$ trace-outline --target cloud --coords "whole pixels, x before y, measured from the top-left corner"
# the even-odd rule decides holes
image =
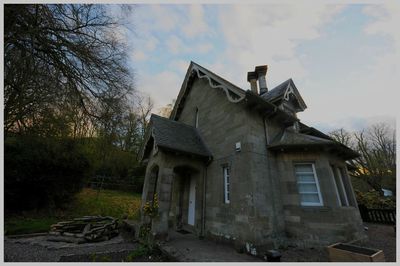
[[[140,51],[134,51],[131,56],[132,60],[135,62],[139,61],[143,61],[147,59],[148,57],[144,52],[139,50]]]
[[[213,49],[213,45],[210,43],[201,43],[197,45],[196,46],[196,52],[201,53],[207,53]]]
[[[395,43],[397,52],[399,52],[400,48],[400,36],[398,27],[400,24],[400,4],[393,2],[388,2],[384,5],[374,5],[366,6],[363,10],[364,13],[376,19],[363,30],[368,34],[382,34],[392,39]]]
[[[202,5],[194,4],[193,4],[188,7],[189,11],[187,14],[188,23],[186,23],[182,24],[182,31],[185,35],[186,37],[191,38],[195,37],[201,34],[204,34],[210,32],[210,30],[204,18],[204,10]]]
[[[344,119],[334,119],[329,121],[329,123],[325,122],[317,122],[312,125],[317,128],[324,133],[328,133],[338,129],[343,128],[350,132],[356,132],[361,130],[366,129],[375,124],[384,123],[388,125],[392,128],[395,128],[396,124],[396,120],[394,116],[386,115],[382,116],[373,116],[365,117],[351,116]]]
[[[185,75],[189,65],[189,62],[184,60],[173,60],[169,65],[170,68],[173,69],[181,75],[181,78],[183,82],[184,75]]]
[[[173,31],[179,24],[179,15],[176,10],[172,6],[168,5],[138,5],[136,12],[133,13],[132,19],[134,22],[134,24],[137,28],[146,32],[153,31],[159,31],[166,32]]]
[[[157,110],[161,107],[163,107],[172,102],[173,99],[178,95],[183,79],[183,77],[171,71],[163,71],[154,75],[142,74],[144,73],[139,74],[137,78],[137,83],[139,90],[146,93],[150,95],[154,102],[154,110]]]
[[[310,109],[299,115],[304,122],[311,125],[320,125],[325,128],[346,126],[351,127],[358,127],[365,124],[370,117],[383,117],[394,113],[396,86],[399,82],[398,68],[400,36],[395,28],[400,24],[398,6],[385,5],[355,6],[348,8],[343,5],[326,5],[303,1],[301,4],[275,5],[214,5],[210,6],[198,5],[149,5],[141,6],[141,12],[137,12],[135,27],[138,31],[135,38],[137,51],[132,56],[138,63],[138,77],[141,90],[149,92],[158,107],[164,106],[177,96],[190,60],[194,60],[198,63],[245,89],[250,88],[245,75],[257,65],[268,64],[267,84],[270,89],[292,76]],[[324,36],[343,38],[343,43],[354,46],[353,36],[346,35],[347,31],[334,25],[341,25],[338,20],[347,21],[351,23],[354,19],[363,23],[351,25],[353,32],[357,35],[381,37],[358,48],[369,58],[362,62],[346,60],[345,51],[346,47],[331,49],[325,47]],[[328,68],[331,72],[321,78],[310,65],[314,63],[315,57],[326,52],[337,53],[337,65]],[[147,65],[148,58],[157,58],[158,67]],[[349,71],[343,76],[342,60],[348,67]],[[144,69],[161,71],[150,76]],[[310,44],[312,49],[306,49],[308,53],[299,53]],[[212,19],[209,11],[212,7]],[[332,31],[327,31],[328,24]]]
[[[151,51],[155,50],[159,43],[159,40],[155,37],[152,35],[148,35],[146,40],[145,41],[145,46],[144,46],[147,51]]]
[[[182,40],[178,37],[175,35],[171,35],[166,41],[166,45],[169,51],[174,54],[185,53],[189,52],[190,50],[190,48],[184,44]]]
[[[295,50],[297,46],[301,41],[314,39],[320,36],[320,28],[325,24],[331,20],[333,16],[341,10],[342,6],[320,5],[313,3],[307,6],[308,2],[300,4],[282,5],[243,5],[223,6],[220,11],[220,15],[219,20],[222,32],[228,45],[224,56],[227,61],[235,61],[227,72],[232,72],[232,78],[244,76],[240,80],[235,81],[247,88],[245,73],[253,69],[255,65],[268,64],[270,67],[271,78],[267,81],[274,84],[280,83],[291,75],[303,78],[306,74],[306,70],[302,65]]]

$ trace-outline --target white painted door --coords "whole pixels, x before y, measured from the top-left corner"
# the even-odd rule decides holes
[[[188,215],[188,224],[194,226],[195,222],[195,208],[196,190],[196,183],[193,177],[191,177],[190,180],[189,198]]]

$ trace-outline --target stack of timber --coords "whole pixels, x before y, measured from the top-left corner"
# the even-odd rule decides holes
[[[93,242],[104,241],[110,239],[115,236],[119,234],[118,227],[118,219],[109,216],[105,217],[99,216],[82,216],[84,217],[74,219],[69,221],[63,221],[56,224],[51,225],[51,229],[48,236],[47,241],[67,242],[78,243]]]

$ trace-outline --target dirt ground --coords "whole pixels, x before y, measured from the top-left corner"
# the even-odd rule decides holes
[[[385,257],[386,262],[396,262],[396,234],[393,226],[368,223],[364,223],[364,225],[369,228],[366,232],[368,237],[368,241],[361,243],[354,243],[352,244],[362,246],[364,247],[383,250]],[[305,249],[295,248],[291,248],[286,250],[281,250],[282,255],[281,260],[283,262],[328,262],[329,258],[328,253],[326,248],[313,248]]]
[[[38,236],[30,239],[5,239],[4,244],[4,249],[5,261],[33,262],[58,261],[121,261],[121,258],[125,258],[133,251],[138,248],[138,244],[120,236],[106,242],[93,244],[81,244],[78,248],[73,245],[43,241],[42,237]],[[396,235],[393,226],[366,223],[368,239],[365,243],[354,243],[354,244],[365,247],[383,250],[387,262],[396,262]],[[294,248],[290,248],[285,250],[279,250],[282,253],[281,262],[328,262],[329,258],[326,248],[310,248],[306,249]],[[195,261],[256,261],[257,258],[243,254],[237,254],[232,247],[227,252],[228,247],[226,247],[213,243],[211,248],[215,254],[210,254],[207,247],[203,249],[204,256],[197,257]],[[169,261],[161,254],[150,254],[153,256],[144,256],[133,259],[133,261]],[[186,248],[183,249],[185,254],[190,252],[185,243],[183,243]],[[229,259],[224,259],[223,253],[226,253]],[[195,248],[196,252],[202,252],[202,249]]]
[[[384,253],[387,262],[396,262],[396,233],[393,226],[387,225],[383,225],[368,223],[364,224],[369,228],[367,233],[369,239],[365,246],[377,249],[382,249]]]

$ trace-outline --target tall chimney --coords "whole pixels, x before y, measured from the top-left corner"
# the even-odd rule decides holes
[[[266,83],[266,75],[268,67],[267,65],[263,65],[259,66],[256,66],[255,69],[256,74],[257,74],[260,91],[260,95],[265,93],[269,91],[268,90]]]
[[[247,79],[248,83],[249,81],[251,86],[251,91],[255,93],[256,94],[258,94],[257,79],[257,73],[255,72],[248,72]]]

